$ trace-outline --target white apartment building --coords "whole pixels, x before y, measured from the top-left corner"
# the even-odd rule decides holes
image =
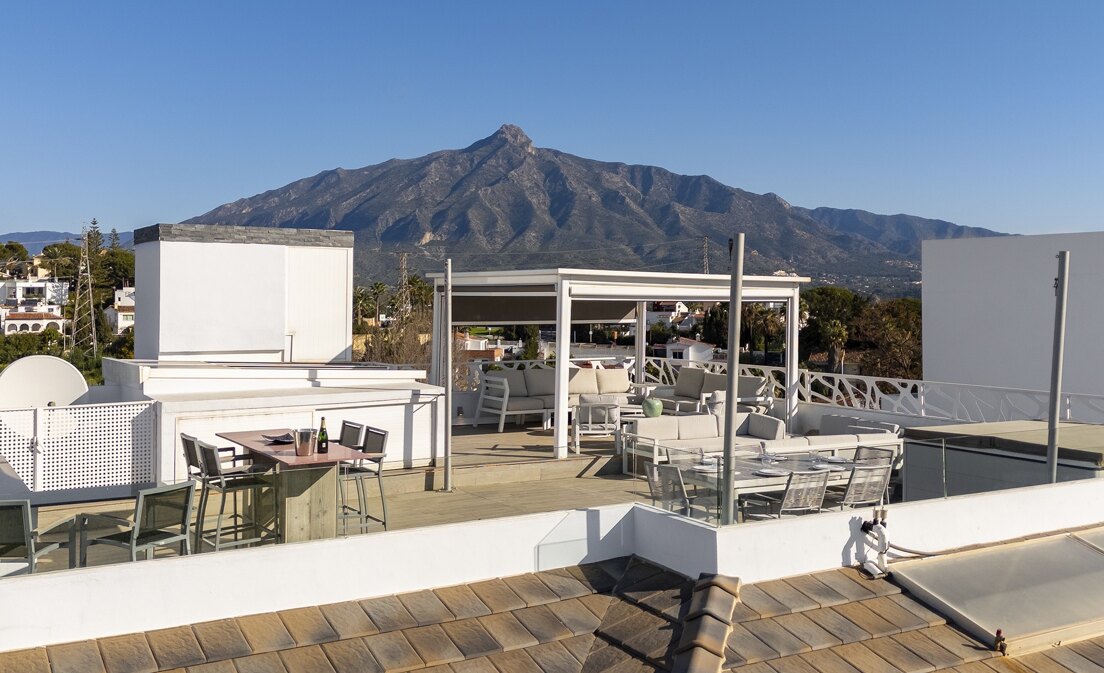
[[[104,314],[114,334],[121,335],[126,329],[134,327],[135,305],[135,287],[126,287],[115,290],[113,305],[106,308]]]
[[[68,322],[63,318],[62,307],[68,300],[69,282],[52,279],[24,280],[13,279],[0,282],[0,332],[7,334],[22,332],[38,333],[50,327],[62,331]]]

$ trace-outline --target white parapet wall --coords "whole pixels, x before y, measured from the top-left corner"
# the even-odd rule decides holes
[[[189,224],[158,224],[135,231],[136,276],[135,319],[135,355],[143,359],[182,359],[287,362],[342,362],[351,360],[352,335],[353,239],[352,232]]]
[[[854,510],[716,528],[640,504],[626,504],[469,522],[315,542],[264,547],[0,579],[0,604],[20,608],[0,611],[0,651],[143,631],[231,617],[454,585],[636,554],[688,576],[719,572],[750,583],[860,564],[871,556],[859,527],[872,510]],[[1088,480],[890,506],[888,525],[891,543],[932,552],[992,543],[1101,523],[1104,480]],[[218,601],[196,600],[196,596],[219,596]]]

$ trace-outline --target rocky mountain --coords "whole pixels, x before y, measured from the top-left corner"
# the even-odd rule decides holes
[[[9,241],[15,241],[23,244],[30,254],[35,255],[40,254],[45,246],[66,241],[79,245],[81,241],[81,233],[77,233],[54,231],[31,231],[29,232],[13,232],[5,234],[0,234],[0,243],[5,243]],[[131,248],[133,244],[133,232],[118,232],[121,246]],[[108,233],[101,231],[106,238]]]
[[[904,215],[882,216],[860,211],[797,208],[774,194],[759,195],[725,185],[707,176],[678,175],[658,167],[596,161],[536,146],[520,128],[507,124],[492,135],[460,150],[444,150],[414,159],[396,159],[358,169],[333,169],[261,194],[221,206],[186,222],[215,224],[341,229],[355,231],[357,270],[363,280],[394,277],[397,251],[407,251],[413,270],[439,269],[450,255],[457,270],[506,268],[575,267],[701,272],[705,256],[713,273],[727,270],[727,240],[740,230],[746,234],[746,266],[748,273],[794,272],[867,290],[908,285],[918,279],[919,241],[926,237],[998,236],[997,232]]]

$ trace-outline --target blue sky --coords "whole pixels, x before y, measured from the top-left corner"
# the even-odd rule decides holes
[[[0,0],[0,231],[47,229],[76,230],[93,217],[120,230],[193,217],[221,204],[338,166],[350,168],[467,145],[509,122],[521,126],[537,144],[596,159],[659,165],[679,173],[704,174],[753,192],[775,192],[794,204],[902,212],[1016,233],[1099,230],[1104,195],[1104,2],[698,2],[454,2],[350,3],[206,2],[15,3]]]

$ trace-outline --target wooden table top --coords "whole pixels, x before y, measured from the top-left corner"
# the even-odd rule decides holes
[[[331,440],[328,452],[323,454],[315,453],[309,456],[296,456],[294,443],[284,444],[274,444],[264,439],[262,435],[277,436],[287,433],[295,434],[288,427],[253,431],[216,433],[216,436],[244,447],[251,452],[287,467],[306,467],[331,465],[338,462],[363,460],[379,456],[381,454],[364,452],[346,447]]]

